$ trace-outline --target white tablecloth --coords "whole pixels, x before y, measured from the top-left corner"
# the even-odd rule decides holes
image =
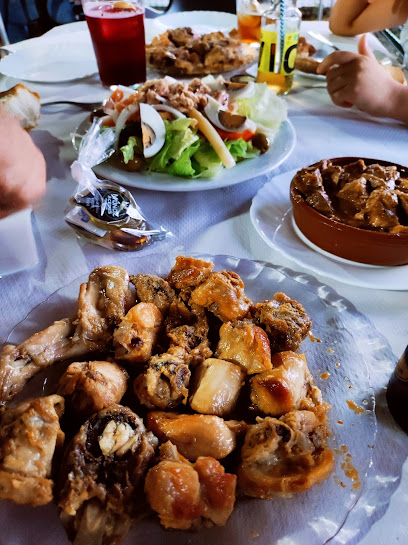
[[[297,142],[293,154],[274,172],[228,188],[202,192],[173,193],[131,190],[150,222],[163,225],[175,234],[171,240],[144,249],[140,255],[156,252],[180,252],[205,251],[263,260],[297,270],[302,268],[265,244],[252,227],[248,213],[252,198],[265,182],[275,175],[310,164],[324,157],[349,156],[367,156],[405,164],[408,145],[408,128],[396,122],[374,120],[354,110],[344,110],[332,105],[322,82],[298,77],[295,87],[295,92],[287,97],[290,118],[296,130]],[[114,262],[118,254],[78,240],[63,219],[68,200],[76,187],[68,167],[76,156],[71,144],[71,134],[87,115],[73,106],[44,107],[38,128],[30,134],[46,156],[48,168],[47,194],[33,212],[34,231],[40,262],[31,269],[5,277],[0,282],[0,299],[2,303],[2,319],[0,323],[0,343],[6,339],[9,332],[36,305],[57,289],[101,264]],[[323,273],[320,279],[352,302],[387,339],[394,354],[383,374],[376,394],[383,404],[386,379],[408,341],[408,291],[396,292],[357,288],[326,278]],[[372,522],[381,517],[371,529],[362,528],[360,533],[346,529],[337,536],[337,543],[375,545],[404,543],[407,539],[408,485],[408,463],[404,464],[402,481],[398,487],[399,472],[392,468],[389,472],[389,489],[397,489],[390,501],[379,509],[366,505],[373,513]],[[391,469],[394,452],[388,447],[398,448],[398,458],[408,451],[408,439],[393,423],[386,411],[386,407],[380,404],[381,418],[379,426],[390,443],[378,445],[381,471]],[[54,85],[27,84],[43,96],[103,97],[106,93],[95,76],[78,82]],[[86,32],[84,25],[80,23],[55,29],[49,33],[51,40],[61,32],[74,38],[76,32]],[[355,49],[356,39],[341,39],[336,42],[350,49]],[[10,87],[16,81],[3,77],[0,81],[0,90]],[[314,27],[328,34],[326,23],[315,23]],[[23,48],[25,44],[16,44],[15,49]]]

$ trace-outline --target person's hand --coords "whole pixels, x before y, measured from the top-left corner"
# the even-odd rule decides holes
[[[17,120],[0,107],[0,218],[4,217],[13,212],[27,207],[39,198],[45,192],[46,174],[45,160],[41,152],[35,145],[32,139],[26,131],[21,128]]]
[[[383,117],[392,117],[394,105],[394,95],[398,94],[397,86],[402,85],[394,81],[391,77],[377,61],[367,43],[367,37],[363,34],[358,45],[359,54],[346,51],[337,51],[327,56],[318,67],[317,73],[326,75],[328,91],[334,104],[343,107],[355,106],[359,109],[374,116]]]

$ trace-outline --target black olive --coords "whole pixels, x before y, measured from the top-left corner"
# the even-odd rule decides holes
[[[261,154],[265,153],[269,149],[270,145],[268,138],[262,133],[256,133],[252,139],[252,142],[253,146],[260,150]]]

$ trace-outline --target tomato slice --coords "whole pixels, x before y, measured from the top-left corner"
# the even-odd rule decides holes
[[[237,140],[241,138],[246,141],[248,141],[252,139],[255,133],[249,129],[239,132],[230,132],[220,129],[216,127],[216,129],[219,134],[223,140]]]

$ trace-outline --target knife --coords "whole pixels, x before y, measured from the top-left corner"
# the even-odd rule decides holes
[[[341,49],[339,48],[329,40],[320,34],[316,33],[312,31],[309,31],[308,34],[309,35],[318,41],[319,41],[329,46],[335,50],[338,51]]]

